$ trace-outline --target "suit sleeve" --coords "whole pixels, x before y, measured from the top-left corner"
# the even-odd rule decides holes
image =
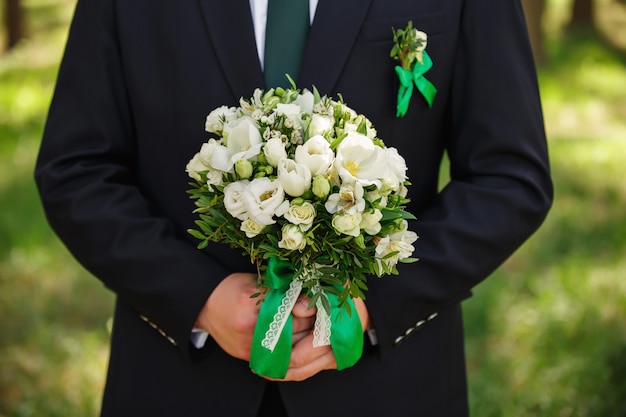
[[[132,110],[129,106],[118,42],[112,1],[98,0],[80,0],[77,6],[46,126],[35,174],[46,214],[52,227],[79,261],[122,299],[135,308],[139,315],[155,324],[187,355],[194,321],[208,296],[220,280],[230,272],[186,241],[181,231],[143,195],[137,179],[137,159]]]
[[[415,264],[399,266],[400,277],[371,280],[367,300],[379,338],[381,353],[387,352],[407,331],[448,304],[455,303],[468,296],[471,289],[492,272],[528,238],[542,222],[552,202],[552,190],[544,130],[535,71],[521,7],[517,0],[466,0],[461,17],[451,83],[447,97],[436,97],[446,103],[446,118],[449,124],[446,148],[450,159],[451,181],[410,227],[420,236],[415,245],[415,254],[420,260]]]

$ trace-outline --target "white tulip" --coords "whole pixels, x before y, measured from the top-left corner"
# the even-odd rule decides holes
[[[279,137],[275,137],[270,139],[264,144],[263,149],[264,154],[268,163],[274,167],[277,167],[280,160],[287,157],[285,147],[282,141]]]
[[[287,194],[293,197],[298,197],[300,196],[311,187],[311,173],[307,166],[302,164],[296,163],[293,159],[280,159],[278,166],[278,180]]]

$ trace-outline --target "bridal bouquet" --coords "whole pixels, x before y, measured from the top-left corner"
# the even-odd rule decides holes
[[[291,352],[291,311],[300,293],[306,293],[317,310],[314,332],[314,346],[331,345],[340,370],[351,366],[361,357],[363,334],[352,298],[365,298],[367,275],[397,274],[396,263],[416,261],[411,256],[417,235],[407,229],[407,219],[415,218],[405,210],[407,188],[406,163],[395,148],[386,147],[369,120],[343,103],[321,95],[318,91],[298,90],[293,83],[290,89],[256,90],[252,98],[240,100],[239,107],[220,107],[212,111],[206,119],[206,130],[214,135],[187,164],[186,171],[193,180],[189,193],[196,203],[197,228],[188,231],[200,240],[199,249],[205,248],[211,242],[226,243],[243,250],[257,266],[259,273],[259,297],[264,295],[254,336],[251,363],[252,369],[259,374],[280,379],[286,374]]]

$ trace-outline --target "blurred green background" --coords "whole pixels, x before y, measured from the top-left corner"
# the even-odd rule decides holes
[[[593,0],[593,25],[569,25],[573,0],[527,0],[532,5],[543,4],[541,20],[543,56],[539,72],[556,191],[555,204],[544,226],[503,266],[475,290],[475,297],[466,302],[467,346],[472,416],[584,416],[613,417],[626,416],[626,189],[626,2],[622,0]],[[54,82],[75,0],[22,0],[25,39],[0,56],[0,416],[97,416],[105,374],[113,297],[99,282],[78,266],[47,226],[31,177]],[[0,42],[4,46],[10,39],[3,25]],[[5,22],[6,10],[0,16]]]

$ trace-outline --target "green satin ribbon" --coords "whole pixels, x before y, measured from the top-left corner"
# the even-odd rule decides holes
[[[423,75],[432,68],[433,64],[432,60],[425,50],[423,52],[423,63],[416,61],[411,70],[405,69],[400,66],[395,67],[400,83],[398,92],[396,117],[404,117],[407,113],[410,101],[413,91],[413,86],[415,85],[427,102],[431,109],[437,91],[436,87],[428,80]]]
[[[270,258],[266,272],[269,283],[270,289],[261,306],[253,337],[250,361],[250,367],[256,374],[272,378],[282,379],[286,375],[289,365],[292,349],[292,314],[288,316],[286,323],[273,351],[261,345],[294,276],[295,268],[289,262],[275,258]],[[330,342],[339,370],[353,366],[361,357],[363,349],[363,332],[359,318],[352,300],[348,301],[352,312],[351,316],[340,308],[338,298],[331,294],[327,294],[331,305],[331,331]]]

